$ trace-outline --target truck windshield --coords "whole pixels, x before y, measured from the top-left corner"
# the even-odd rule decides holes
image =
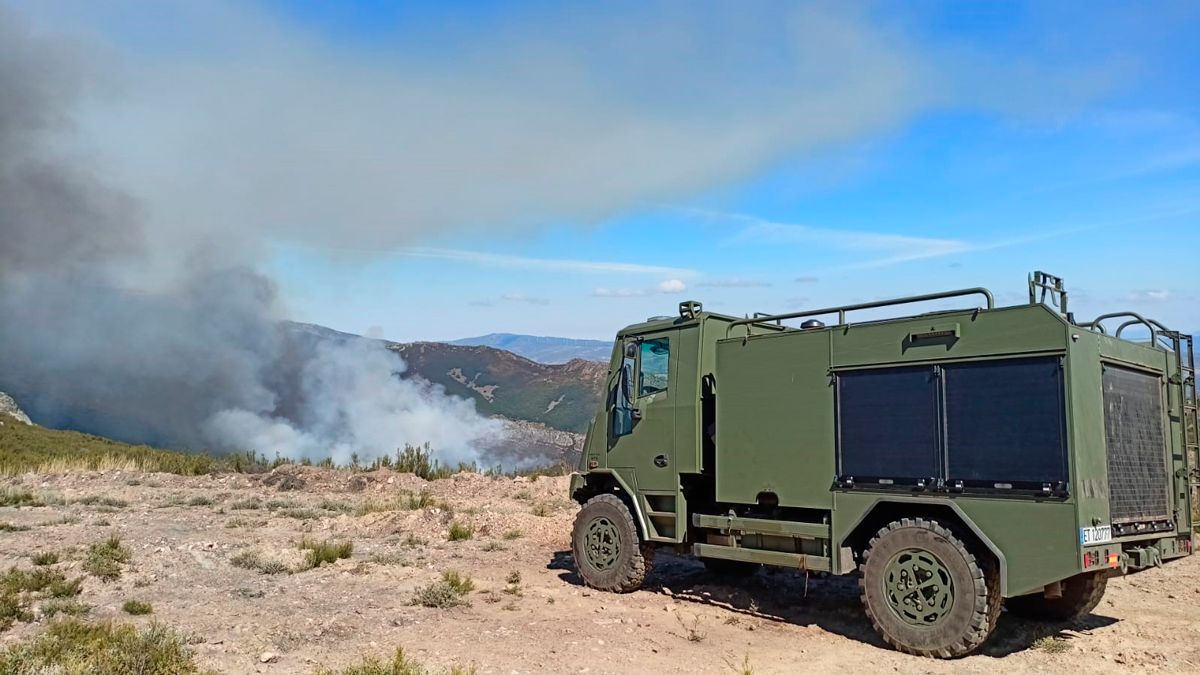
[[[638,393],[639,397],[651,395],[666,390],[668,386],[669,344],[669,338],[645,339],[641,344],[641,352]]]

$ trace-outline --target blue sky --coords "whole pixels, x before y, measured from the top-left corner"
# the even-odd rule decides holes
[[[80,124],[96,138],[96,152],[145,202],[151,219],[208,218],[233,231],[254,231],[255,264],[275,278],[290,317],[398,340],[453,338],[500,331],[607,339],[619,327],[695,299],[724,312],[784,311],[967,286],[988,285],[1004,304],[1024,301],[1025,273],[1038,268],[1066,277],[1079,316],[1130,308],[1185,330],[1200,330],[1200,40],[1200,11],[1186,3],[884,3],[849,12],[829,6],[611,4],[603,11],[535,3],[337,3],[272,1],[259,6],[181,3],[152,16],[124,2],[105,12],[66,3],[56,10],[17,4],[47,21],[65,17],[106,47],[126,80],[98,101]]]

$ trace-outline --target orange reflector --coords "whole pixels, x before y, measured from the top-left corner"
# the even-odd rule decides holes
[[[1116,553],[1108,553],[1108,566],[1114,568],[1119,567],[1119,555]]]

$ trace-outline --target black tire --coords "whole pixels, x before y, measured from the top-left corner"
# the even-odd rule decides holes
[[[1017,616],[1033,619],[1052,621],[1070,621],[1086,615],[1097,607],[1105,592],[1108,578],[1105,572],[1079,574],[1062,582],[1062,597],[1054,599],[1046,599],[1042,593],[1015,597],[1006,600],[1005,605],[1009,612]]]
[[[989,556],[975,556],[969,546],[947,526],[938,521],[921,518],[905,518],[886,525],[869,542],[861,569],[860,589],[863,606],[875,629],[885,642],[902,652],[928,657],[953,658],[969,654],[983,644],[995,629],[1002,605],[999,577]]]
[[[631,513],[625,503],[613,494],[601,494],[587,501],[577,515],[572,532],[572,549],[577,568],[585,584],[599,590],[621,593],[631,592],[641,587],[651,568],[654,548],[641,540]]]
[[[734,578],[747,578],[754,575],[762,568],[761,564],[742,561],[720,559],[716,558],[701,558],[708,572],[720,576]]]

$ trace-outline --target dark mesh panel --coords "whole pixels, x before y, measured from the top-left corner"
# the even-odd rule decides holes
[[[1168,487],[1160,380],[1158,376],[1106,365],[1102,377],[1105,411],[1106,444],[1111,517],[1114,522],[1165,520],[1169,518]]]
[[[838,391],[840,468],[841,476],[894,478],[900,480],[928,478],[939,474],[937,457],[938,435],[937,408],[937,385],[931,368],[900,368],[840,373],[837,377]]]
[[[1058,357],[1046,357],[947,365],[943,367],[947,432],[948,479],[989,483],[1053,483],[1066,480],[1066,457],[1062,371]]]

